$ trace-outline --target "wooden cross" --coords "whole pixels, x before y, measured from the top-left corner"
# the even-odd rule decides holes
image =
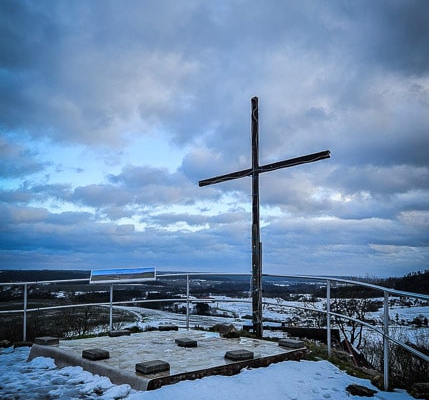
[[[259,174],[261,173],[317,161],[331,157],[329,150],[260,166],[258,156],[259,151],[258,138],[258,98],[254,96],[251,100],[251,119],[252,123],[251,127],[252,145],[252,167],[247,169],[203,180],[199,181],[200,187],[248,176],[252,176],[252,281],[251,289],[252,291],[252,313],[253,331],[257,337],[262,337],[263,333],[262,324],[262,244],[260,240],[259,196]]]

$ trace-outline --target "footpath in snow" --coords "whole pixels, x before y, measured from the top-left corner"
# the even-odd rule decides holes
[[[232,376],[213,376],[191,381],[184,381],[152,391],[140,392],[131,389],[129,385],[113,385],[108,378],[94,375],[85,371],[80,367],[67,367],[60,369],[55,366],[53,358],[39,357],[27,363],[30,347],[10,348],[0,350],[0,398],[6,400],[15,399],[93,399],[162,400],[170,399],[179,400],[212,400],[216,399],[229,400],[236,400],[240,398],[248,400],[275,399],[290,400],[357,399],[362,397],[352,396],[345,390],[348,385],[355,383],[377,390],[369,381],[350,376],[327,361],[288,361],[270,365],[270,367],[244,370],[239,374]],[[390,392],[378,391],[373,398],[380,400],[411,400],[414,398],[403,391]]]

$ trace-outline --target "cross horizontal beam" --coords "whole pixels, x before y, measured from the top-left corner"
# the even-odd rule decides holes
[[[294,166],[302,164],[309,163],[325,159],[330,158],[330,150],[320,152],[294,158],[257,167],[255,172],[261,173]],[[247,169],[243,170],[207,179],[199,181],[199,186],[201,187],[222,182],[237,179],[242,177],[251,176],[254,171],[251,167]]]

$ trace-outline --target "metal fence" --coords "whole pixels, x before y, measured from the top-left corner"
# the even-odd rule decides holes
[[[420,294],[395,290],[372,284],[358,281],[322,276],[294,275],[280,275],[264,274],[262,278],[278,278],[307,280],[320,282],[326,285],[326,310],[311,308],[303,306],[297,307],[302,309],[325,314],[327,322],[327,346],[328,356],[331,357],[332,347],[331,331],[333,323],[330,318],[337,317],[360,324],[380,334],[383,339],[383,373],[385,390],[389,389],[389,341],[403,348],[415,356],[429,363],[428,356],[405,343],[389,335],[389,298],[395,296],[418,299],[429,302],[429,295]],[[382,330],[367,322],[349,316],[331,311],[331,290],[332,284],[356,285],[379,291],[383,298],[383,311]],[[23,340],[27,340],[27,312],[60,309],[78,307],[98,306],[102,305],[110,307],[109,325],[111,331],[113,326],[113,307],[123,304],[136,303],[165,302],[179,302],[177,298],[172,298],[148,300],[134,300],[117,302],[113,301],[114,284],[110,284],[110,301],[106,303],[90,303],[33,308],[28,308],[28,287],[32,285],[72,283],[85,282],[89,283],[89,279],[72,279],[64,280],[0,283],[0,286],[23,286],[23,308],[19,310],[2,310],[0,314],[23,313]],[[203,276],[250,276],[249,274],[220,273],[179,273],[175,274],[157,274],[157,281],[166,278],[177,278],[182,277],[186,278],[186,294],[183,294],[186,305],[186,329],[189,329],[190,305],[195,302],[210,302],[210,300],[192,299],[190,292],[190,283],[192,279]],[[266,300],[263,304],[275,304]],[[237,300],[231,299],[226,301],[237,302]],[[295,307],[292,305],[285,305],[285,307]],[[251,301],[247,301],[250,307]]]

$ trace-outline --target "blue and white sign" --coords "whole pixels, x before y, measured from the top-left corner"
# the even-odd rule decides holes
[[[91,270],[90,283],[125,283],[145,281],[156,280],[156,273],[154,267],[136,267],[132,268],[117,268],[109,269]]]

